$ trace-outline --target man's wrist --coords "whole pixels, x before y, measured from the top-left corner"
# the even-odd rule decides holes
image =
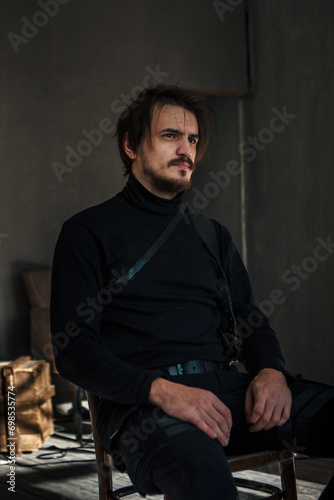
[[[149,402],[155,406],[159,406],[161,402],[161,396],[166,390],[166,386],[169,382],[165,379],[161,377],[157,377],[151,384],[151,388],[149,394]]]
[[[265,375],[275,377],[275,376],[280,378],[286,382],[287,380],[285,374],[281,371],[277,369],[273,368],[262,368],[257,374],[257,376],[261,375]]]

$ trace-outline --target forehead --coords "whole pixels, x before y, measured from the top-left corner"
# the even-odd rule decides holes
[[[154,132],[167,128],[171,128],[193,134],[198,134],[198,124],[197,119],[194,113],[180,106],[174,105],[166,104],[161,107],[159,105],[155,105],[152,115],[151,126],[151,131]]]

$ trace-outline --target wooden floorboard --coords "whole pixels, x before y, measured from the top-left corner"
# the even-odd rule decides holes
[[[66,423],[61,426],[56,425],[57,432],[46,441],[41,449],[30,453],[26,453],[17,458],[16,469],[16,483],[15,494],[8,491],[7,478],[9,467],[4,455],[0,455],[0,498],[5,500],[9,499],[20,500],[98,500],[98,486],[93,443],[89,434],[85,434],[85,446],[82,448],[75,438],[74,429],[71,423]],[[299,500],[317,500],[324,486],[334,474],[334,459],[298,459],[296,463],[297,478],[301,480],[298,484]],[[279,485],[280,479],[275,469],[271,467],[269,470],[262,470],[256,473],[252,472],[238,473],[238,476],[248,477],[265,480],[269,477],[271,483]],[[115,486],[120,487],[130,483],[126,474],[114,473]],[[259,498],[248,494],[241,495],[241,499]],[[163,496],[147,496],[147,500],[153,499],[160,500]],[[127,498],[131,500],[143,498],[137,494]],[[89,428],[87,423],[85,429]]]

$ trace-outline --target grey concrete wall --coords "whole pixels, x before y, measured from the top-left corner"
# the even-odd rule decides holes
[[[29,308],[21,276],[25,268],[50,266],[55,242],[63,221],[77,211],[108,198],[120,190],[124,183],[121,173],[121,163],[112,137],[113,127],[124,104],[145,85],[161,81],[188,86],[208,92],[239,95],[247,92],[247,76],[244,9],[243,3],[223,14],[205,0],[158,2],[154,0],[137,1],[83,0],[3,0],[0,5],[1,63],[0,91],[1,99],[0,144],[1,165],[0,190],[1,207],[0,218],[0,329],[1,359],[10,359],[29,352]]]
[[[242,251],[241,218],[241,193],[240,160],[238,150],[239,127],[238,118],[238,99],[229,97],[218,97],[208,96],[209,101],[217,116],[217,131],[216,138],[210,145],[205,158],[198,166],[194,174],[191,189],[185,193],[185,197],[193,207],[205,215],[217,220],[229,229],[240,252]]]
[[[254,95],[244,101],[246,128],[242,149],[246,172],[247,216],[247,235],[249,268],[258,300],[262,301],[280,338],[286,356],[288,368],[295,372],[302,372],[305,376],[334,383],[334,366],[333,362],[334,338],[333,298],[334,294],[334,201],[333,197],[334,181],[333,161],[334,157],[333,135],[334,125],[334,33],[333,29],[334,5],[331,0],[314,1],[310,0],[251,0],[250,7],[252,26],[252,60]],[[328,248],[327,241],[333,242]]]

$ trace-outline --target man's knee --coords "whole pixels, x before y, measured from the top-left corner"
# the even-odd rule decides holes
[[[154,461],[152,475],[153,481],[162,491],[167,492],[173,499],[201,499],[210,497],[212,500],[224,498],[234,499],[238,498],[236,488],[223,448],[217,440],[213,440],[196,428],[193,432],[186,433],[173,437],[168,445],[159,454]]]
[[[223,462],[218,462],[214,460],[207,460],[206,457],[196,456],[198,457],[191,457],[187,462],[171,465],[168,469],[166,465],[154,468],[153,478],[154,482],[163,491],[167,493],[175,500],[182,499],[201,500],[204,498],[210,498],[210,500],[220,500],[227,497],[231,500],[238,498],[236,487],[230,471]]]

